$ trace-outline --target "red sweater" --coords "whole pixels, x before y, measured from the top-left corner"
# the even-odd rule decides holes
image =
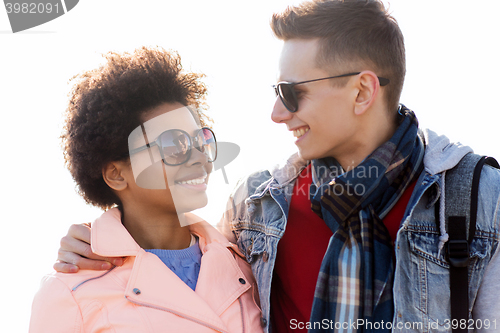
[[[310,317],[318,273],[332,233],[321,218],[312,212],[309,196],[309,188],[312,181],[311,164],[301,174],[294,186],[285,233],[279,242],[271,289],[271,314],[273,331],[278,333],[287,332],[308,332],[304,329],[291,329],[290,321],[294,319],[298,322],[308,322]],[[396,205],[383,220],[392,239],[395,239],[402,219],[416,182],[414,182],[405,192]]]

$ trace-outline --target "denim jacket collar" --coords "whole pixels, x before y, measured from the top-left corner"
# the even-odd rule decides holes
[[[270,172],[271,177],[266,181],[261,184],[255,189],[254,193],[250,195],[246,202],[248,204],[254,200],[258,200],[274,189],[281,191],[285,189],[286,193],[290,192],[290,195],[285,195],[287,201],[289,202],[291,195],[291,191],[286,191],[286,187],[292,184],[302,171],[311,162],[301,158],[298,153],[294,153],[291,157],[287,159],[285,163],[276,165]]]
[[[289,158],[283,166],[277,165],[272,169],[271,174],[276,180],[280,187],[286,186],[297,178],[301,172],[310,162],[300,157],[298,153],[295,153]]]

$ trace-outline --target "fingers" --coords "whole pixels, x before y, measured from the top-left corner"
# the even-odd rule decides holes
[[[84,242],[88,244],[90,244],[91,234],[90,225],[91,224],[88,223],[84,224],[74,224],[70,226],[67,237],[73,238]]]
[[[59,258],[64,258],[58,260],[54,266],[54,270],[66,273],[71,273],[76,272],[81,269],[84,270],[109,270],[114,266],[108,261],[102,260],[88,259],[81,256],[72,252],[59,251]]]
[[[90,230],[89,226],[81,224],[75,224],[70,227],[67,235],[62,238],[60,243],[61,247],[58,254],[58,260],[66,263],[77,264],[78,257],[72,254],[75,254],[88,259],[93,259],[102,261],[105,260],[111,262],[114,258],[107,258],[99,256],[93,253],[90,244]]]
[[[91,259],[103,259],[92,252],[90,244],[78,239],[72,237],[68,235],[62,238],[60,243],[61,247],[58,254],[58,260],[69,262],[64,256],[68,253],[74,253],[80,256],[85,257]]]
[[[61,239],[61,247],[58,252],[57,262],[53,266],[56,271],[66,273],[74,273],[81,269],[98,270],[106,270],[110,269],[114,266],[122,266],[124,259],[122,258],[108,258],[99,256],[93,253],[90,244],[90,227],[87,225],[72,225],[69,230],[67,235]]]
[[[119,266],[123,265],[124,258],[109,258],[108,261],[99,260],[91,259],[87,259],[73,253],[69,253],[61,256],[69,258],[70,262],[59,261],[55,263],[53,267],[56,271],[64,273],[77,273],[80,269],[85,270],[108,270],[115,266]]]
[[[58,271],[56,272],[67,273],[74,273],[78,272],[79,268],[79,267],[74,265],[61,262],[56,262],[53,266],[54,270]]]

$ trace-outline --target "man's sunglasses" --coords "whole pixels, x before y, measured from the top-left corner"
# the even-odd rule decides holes
[[[298,101],[294,87],[295,86],[301,84],[307,83],[329,79],[345,77],[357,75],[362,72],[357,72],[355,73],[349,73],[340,75],[310,80],[298,82],[280,82],[272,87],[275,89],[276,96],[279,96],[282,102],[289,112],[295,113],[298,109]],[[378,77],[380,86],[384,86],[389,84],[389,79]]]
[[[195,148],[207,156],[209,162],[214,162],[217,156],[217,145],[215,136],[212,130],[206,126],[197,131],[196,135],[192,137],[186,132],[180,129],[171,129],[161,133],[155,141],[144,146],[134,149],[129,152],[129,156],[145,150],[153,146],[158,146],[162,160],[166,165],[175,166],[186,163],[191,157],[192,148]],[[144,133],[145,133],[144,128],[142,128]]]

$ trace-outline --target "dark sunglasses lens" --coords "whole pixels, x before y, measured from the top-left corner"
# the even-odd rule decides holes
[[[289,111],[293,112],[297,111],[298,107],[298,105],[295,94],[293,89],[294,89],[292,85],[290,84],[279,84],[278,86],[280,98],[285,106]]]
[[[163,156],[166,164],[173,165],[178,165],[186,162],[188,158],[188,154],[190,146],[190,139],[184,132],[177,130],[171,130],[163,133],[160,138],[161,142],[161,148],[163,152]]]
[[[206,154],[210,162],[215,161],[217,154],[217,146],[215,136],[211,130],[207,128],[204,128],[199,131],[198,138],[198,145],[197,149],[202,152]]]

